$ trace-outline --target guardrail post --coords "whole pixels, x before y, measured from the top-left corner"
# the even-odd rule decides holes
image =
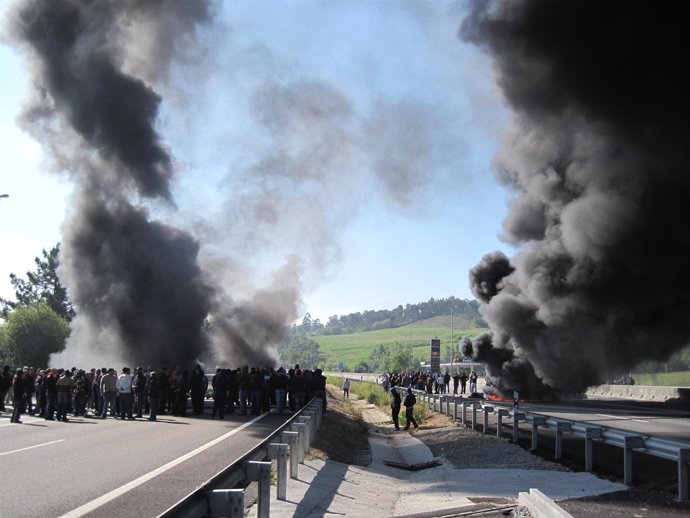
[[[643,447],[643,441],[641,436],[624,436],[624,483],[627,485],[632,485],[633,474],[632,467],[632,450],[634,449]]]
[[[277,460],[277,500],[286,500],[287,476],[287,456],[288,444],[280,443],[272,443],[268,445],[268,449],[270,457]]]
[[[318,399],[315,403],[307,408],[307,411],[303,412],[302,415],[309,416],[313,416],[314,418],[313,429],[314,427],[316,432],[320,428],[323,416],[322,407],[322,401]]]
[[[688,500],[688,482],[689,468],[688,464],[690,461],[690,449],[682,448],[678,452],[678,501],[684,501]]]
[[[585,430],[585,470],[588,472],[592,471],[592,462],[593,458],[592,451],[593,440],[602,438],[602,432],[601,428],[597,428],[587,427]]]
[[[304,459],[306,451],[306,429],[307,425],[303,423],[295,423],[293,422],[291,426],[292,430],[298,432],[298,454],[299,458],[298,460],[300,464],[304,464]]]
[[[311,409],[303,412],[298,419],[308,417],[311,419],[309,428],[310,432],[310,440],[316,435],[317,427],[317,421],[318,421],[317,417],[318,413]]]
[[[298,417],[297,421],[306,425],[304,430],[305,434],[305,440],[304,438],[305,448],[305,452],[308,452],[310,450],[312,435],[312,417],[303,415]]]
[[[488,415],[494,411],[494,406],[490,406],[486,405],[488,406],[482,406],[483,414],[483,433],[488,433]]]
[[[458,406],[458,402],[456,398],[453,399],[452,418],[453,422],[457,421],[458,415],[458,410],[457,412]]]
[[[571,431],[571,423],[563,422],[557,422],[556,425],[555,451],[555,460],[560,460],[562,457],[562,437],[563,431]]]
[[[298,432],[290,431],[283,431],[281,434],[281,439],[289,445],[290,457],[290,477],[294,479],[298,479],[298,465],[299,455],[298,451],[299,447],[299,436]]]
[[[244,489],[218,489],[211,492],[209,496],[209,505],[212,518],[242,518],[244,515]]]
[[[433,410],[436,412],[441,413],[441,409],[440,396],[436,394],[434,394],[433,399]],[[437,411],[437,406],[436,404],[438,400],[438,409]]]
[[[518,444],[519,430],[519,421],[525,419],[525,414],[521,412],[514,411],[512,415],[513,419],[513,434],[512,441],[514,444]]]
[[[463,426],[466,425],[467,421],[467,407],[473,402],[468,399],[464,399],[462,402],[462,417],[461,422]]]
[[[497,412],[497,438],[499,438],[501,434],[502,428],[502,420],[504,416],[508,416],[509,414],[509,410],[507,409],[500,408]]]
[[[546,423],[546,418],[542,416],[532,416],[531,418],[532,424],[532,428],[531,447],[530,451],[536,451],[538,447],[538,427]]]
[[[255,461],[248,461],[246,468],[247,475],[249,479],[258,481],[258,497],[257,518],[270,518],[270,488],[271,466],[271,462]]]
[[[471,428],[473,431],[476,430],[477,418],[477,410],[478,404],[475,400],[475,402],[472,402],[472,415]]]

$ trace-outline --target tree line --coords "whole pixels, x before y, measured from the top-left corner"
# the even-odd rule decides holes
[[[444,315],[455,315],[473,323],[475,327],[486,327],[486,323],[482,319],[479,313],[479,301],[472,299],[459,299],[452,296],[447,298],[436,299],[432,298],[425,302],[413,304],[400,305],[393,309],[375,310],[370,310],[342,315],[332,315],[324,325],[318,318],[314,319],[308,312],[300,324],[293,324],[290,335],[303,334],[314,336],[349,334],[404,326],[416,321]]]

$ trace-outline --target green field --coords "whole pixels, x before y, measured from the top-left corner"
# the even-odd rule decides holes
[[[347,369],[351,369],[361,362],[366,361],[371,351],[379,345],[390,346],[397,344],[407,346],[411,344],[415,359],[429,361],[431,339],[438,337],[441,341],[441,362],[449,361],[451,351],[450,347],[452,335],[455,350],[458,350],[458,341],[464,336],[473,337],[488,329],[483,328],[469,327],[469,323],[465,320],[457,317],[451,322],[451,316],[440,316],[415,322],[410,325],[394,328],[340,335],[322,336],[316,336],[310,337],[319,343],[321,352],[327,357],[327,362],[344,363]]]
[[[690,371],[680,371],[676,372],[647,374],[633,373],[633,377],[637,385],[661,386],[690,387]]]

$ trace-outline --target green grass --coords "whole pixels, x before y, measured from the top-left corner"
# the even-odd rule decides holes
[[[439,338],[441,342],[441,359],[445,361],[444,351],[449,347],[451,340],[451,334],[456,345],[461,337],[466,336],[473,337],[485,331],[485,328],[468,327],[470,323],[458,317],[454,318],[451,326],[451,316],[441,316],[415,322],[410,325],[394,328],[341,335],[317,336],[310,337],[319,343],[321,352],[326,356],[328,362],[344,362],[346,369],[351,369],[361,362],[366,361],[371,351],[381,344],[388,347],[397,344],[412,345],[414,358],[428,361],[431,338]]]
[[[377,406],[385,413],[390,415],[391,409],[390,405],[391,401],[391,396],[378,384],[371,382],[356,382],[351,384],[350,389],[350,393],[357,395],[369,403]],[[419,424],[423,423],[428,417],[430,412],[425,405],[422,405],[418,397],[417,402],[414,407],[414,415],[415,421]],[[327,382],[336,386],[342,389],[343,377],[327,376]],[[404,427],[405,419],[405,410],[402,406],[399,423]],[[405,395],[404,388],[401,396],[404,401]],[[392,424],[392,415],[390,421]]]
[[[690,387],[690,371],[678,371],[679,372],[645,374],[635,373],[632,375],[637,385],[661,386]]]

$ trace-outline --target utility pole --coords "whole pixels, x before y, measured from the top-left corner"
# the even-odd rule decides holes
[[[454,336],[453,315],[453,302],[451,298],[450,316],[451,314],[451,335],[450,346],[451,366],[454,362],[453,363],[453,358],[454,350],[453,352],[454,340]]]

